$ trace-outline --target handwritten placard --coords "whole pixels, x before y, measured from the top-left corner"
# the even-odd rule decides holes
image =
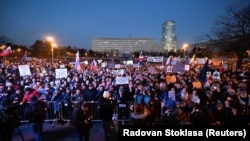
[[[31,75],[31,73],[29,65],[18,65],[18,69],[20,74],[20,76],[26,76],[29,75],[27,76]]]

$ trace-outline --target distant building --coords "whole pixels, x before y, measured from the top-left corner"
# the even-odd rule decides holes
[[[169,52],[171,51],[176,52],[177,37],[176,34],[176,23],[173,21],[167,21],[163,23],[162,27],[162,31],[161,44],[163,47],[165,51]]]
[[[163,50],[162,46],[156,45],[156,40],[153,38],[93,38],[92,41],[92,50],[98,52],[109,53],[118,54],[116,55],[123,54],[133,54],[131,53],[142,51],[140,50],[147,52],[162,52]]]

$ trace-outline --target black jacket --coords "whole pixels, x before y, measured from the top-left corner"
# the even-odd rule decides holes
[[[98,101],[99,113],[100,118],[104,121],[112,121],[112,119],[115,107],[116,107],[117,102],[116,100],[108,99],[101,97],[100,97]]]
[[[81,108],[80,106],[76,111],[73,112],[73,115],[72,124],[75,126],[78,133],[83,133],[88,131],[92,128],[93,124],[92,121],[92,117],[90,111],[86,112],[84,112]],[[89,121],[87,122],[89,123],[85,123],[85,120]]]
[[[48,108],[45,102],[38,100],[34,101],[32,101],[28,106],[27,104],[28,108],[27,112],[28,118],[30,123],[34,123],[44,121],[46,117],[46,115]]]

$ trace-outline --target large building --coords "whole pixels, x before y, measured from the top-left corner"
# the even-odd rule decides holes
[[[120,54],[131,54],[135,52],[141,51],[152,52],[162,52],[163,50],[164,49],[160,46],[156,44],[156,40],[153,38],[93,38],[92,41],[92,50],[98,52],[110,52]]]
[[[176,23],[173,21],[167,21],[163,23],[162,27],[162,31],[161,44],[165,51],[169,52],[171,51],[176,52],[177,39],[176,32]]]

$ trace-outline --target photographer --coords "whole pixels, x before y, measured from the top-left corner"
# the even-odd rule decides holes
[[[75,112],[74,110],[73,116],[72,123],[75,127],[76,131],[78,135],[78,141],[82,141],[83,139],[83,137],[85,137],[85,141],[89,141],[90,136],[90,132],[93,125],[92,120],[93,117],[92,116],[90,112],[90,105],[87,103],[82,104]]]

